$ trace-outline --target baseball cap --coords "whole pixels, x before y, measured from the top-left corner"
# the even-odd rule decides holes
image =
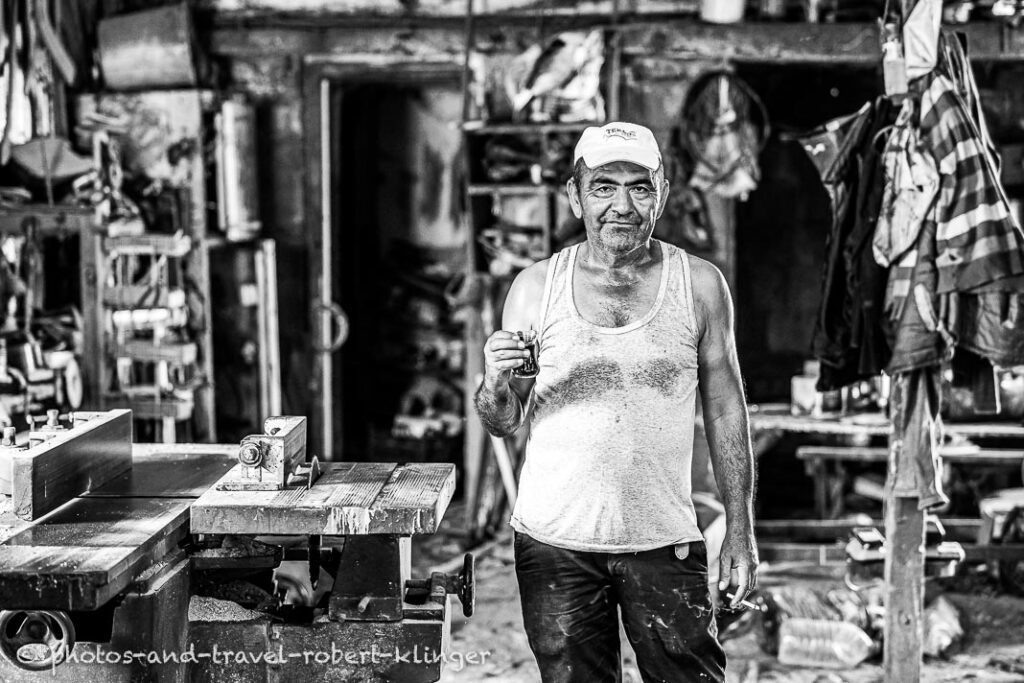
[[[589,168],[593,168],[616,161],[625,161],[635,163],[655,171],[661,164],[661,156],[658,144],[651,130],[643,126],[626,122],[611,122],[599,127],[589,127],[584,130],[575,148],[573,163],[575,165],[581,157]]]

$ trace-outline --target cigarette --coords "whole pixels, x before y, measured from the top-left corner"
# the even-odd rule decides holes
[[[750,600],[743,599],[737,604],[748,609],[760,610],[759,606],[749,601]],[[735,594],[731,593],[725,593],[726,596],[730,601],[734,599]]]

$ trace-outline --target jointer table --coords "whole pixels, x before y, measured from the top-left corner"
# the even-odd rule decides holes
[[[247,466],[245,445],[131,445],[129,432],[129,466],[107,467],[103,478],[36,520],[13,519],[10,510],[0,517],[0,587],[0,669],[0,681],[136,681],[437,681],[444,663],[450,629],[450,593],[459,593],[467,613],[473,610],[472,558],[468,556],[462,574],[417,580],[410,578],[411,534],[435,532],[455,489],[453,464],[325,463],[298,477],[290,466],[274,490],[230,490]],[[198,612],[189,620],[189,604],[199,584],[260,575],[268,585],[283,559],[306,562],[312,586],[324,575],[328,586],[317,604],[283,604],[283,591],[276,601],[236,605],[235,618]],[[25,511],[25,491],[16,486],[8,507]],[[61,467],[66,474],[79,467],[69,455]],[[120,421],[132,419],[128,411],[112,411]],[[125,450],[124,440],[113,440],[111,448]]]

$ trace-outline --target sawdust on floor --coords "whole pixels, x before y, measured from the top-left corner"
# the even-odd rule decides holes
[[[477,560],[477,603],[475,616],[466,620],[457,599],[453,598],[451,651],[465,656],[475,652],[478,664],[448,665],[441,679],[442,683],[534,683],[541,680],[524,632],[515,577],[510,537],[503,537],[488,554]],[[964,615],[966,636],[961,651],[946,660],[926,660],[922,673],[922,683],[947,683],[970,681],[999,683],[1024,682],[1024,599],[1009,596],[945,593]],[[783,665],[760,648],[756,630],[725,642],[728,659],[727,683],[742,683],[746,681],[801,683],[875,683],[884,679],[880,658],[847,671],[801,668]],[[459,554],[457,540],[434,537],[430,547],[414,553],[414,575],[423,568],[436,564],[441,553]],[[806,581],[813,584],[821,581],[821,568],[809,572],[773,573],[762,584]],[[632,650],[623,644],[623,683],[641,683]],[[839,568],[826,570],[838,574]],[[622,643],[629,643],[622,634]]]

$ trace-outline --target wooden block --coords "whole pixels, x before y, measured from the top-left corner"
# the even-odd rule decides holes
[[[304,485],[291,484],[283,491],[224,491],[214,487],[196,500],[192,507],[192,532],[197,533],[268,535],[348,535],[381,534],[406,535],[435,532],[454,491],[455,472],[452,464],[421,464],[397,466],[393,463],[324,463],[321,476],[308,491]],[[224,480],[238,476],[234,470],[226,475]]]
[[[132,414],[126,410],[113,410],[79,423],[72,429],[55,433],[46,441],[34,447],[12,454],[12,496],[15,515],[24,520],[35,520],[80,494],[98,487],[131,468]]]

